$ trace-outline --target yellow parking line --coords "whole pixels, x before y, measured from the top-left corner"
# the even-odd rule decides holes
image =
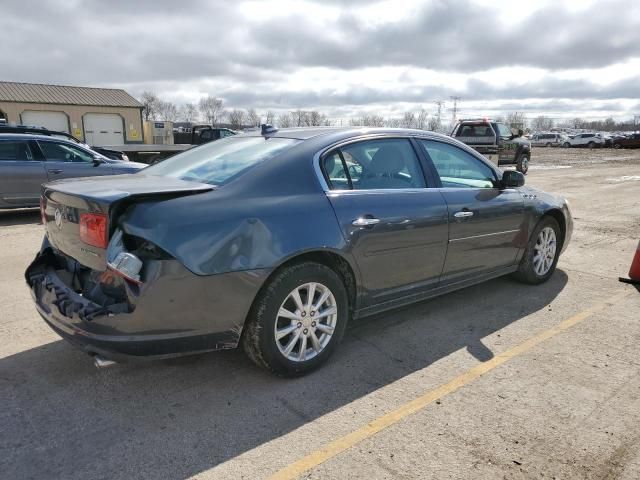
[[[566,319],[557,325],[534,336],[514,347],[471,369],[448,382],[434,389],[388,413],[372,421],[359,429],[345,435],[276,472],[270,480],[283,480],[296,478],[305,472],[319,465],[410,415],[424,408],[438,399],[459,389],[518,355],[524,353],[541,343],[570,328],[591,316],[618,302],[632,292],[627,290],[594,305]]]

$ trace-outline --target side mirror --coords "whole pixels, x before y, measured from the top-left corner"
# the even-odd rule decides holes
[[[102,158],[97,156],[93,158],[93,166],[96,167],[103,163],[104,162]]]
[[[503,172],[501,183],[502,188],[517,188],[523,186],[525,183],[525,179],[524,175],[520,172],[512,170],[507,170]]]

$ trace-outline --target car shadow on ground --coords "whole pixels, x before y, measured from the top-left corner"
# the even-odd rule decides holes
[[[0,226],[27,225],[41,223],[39,209],[35,209],[30,209],[2,210],[0,210]]]
[[[483,362],[494,356],[481,339],[549,305],[567,284],[567,274],[558,270],[548,283],[533,288],[502,278],[399,310],[352,323],[340,348],[324,367],[304,378],[279,379],[253,366],[239,349],[179,359],[116,366],[105,370],[96,370],[87,356],[60,340],[0,359],[0,470],[2,478],[189,478],[285,434],[401,378],[426,367],[463,348]]]

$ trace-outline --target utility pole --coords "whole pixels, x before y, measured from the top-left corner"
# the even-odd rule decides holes
[[[435,100],[434,103],[438,106],[437,113],[437,121],[438,129],[440,128],[441,124],[441,115],[442,109],[445,104],[445,101],[439,100]]]
[[[461,98],[460,96],[450,96],[450,98],[453,102],[452,115],[452,125],[453,123],[454,125],[457,120],[457,116],[458,110],[457,105]]]

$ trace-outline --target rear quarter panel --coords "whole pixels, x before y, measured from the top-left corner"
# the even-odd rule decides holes
[[[274,268],[293,256],[309,251],[340,251],[355,271],[355,266],[346,252],[345,241],[330,203],[321,188],[312,166],[313,151],[296,151],[290,154],[265,162],[231,183],[211,192],[159,202],[137,204],[130,208],[122,218],[121,224],[125,232],[151,241],[176,258],[195,274],[206,275],[254,269]]]

